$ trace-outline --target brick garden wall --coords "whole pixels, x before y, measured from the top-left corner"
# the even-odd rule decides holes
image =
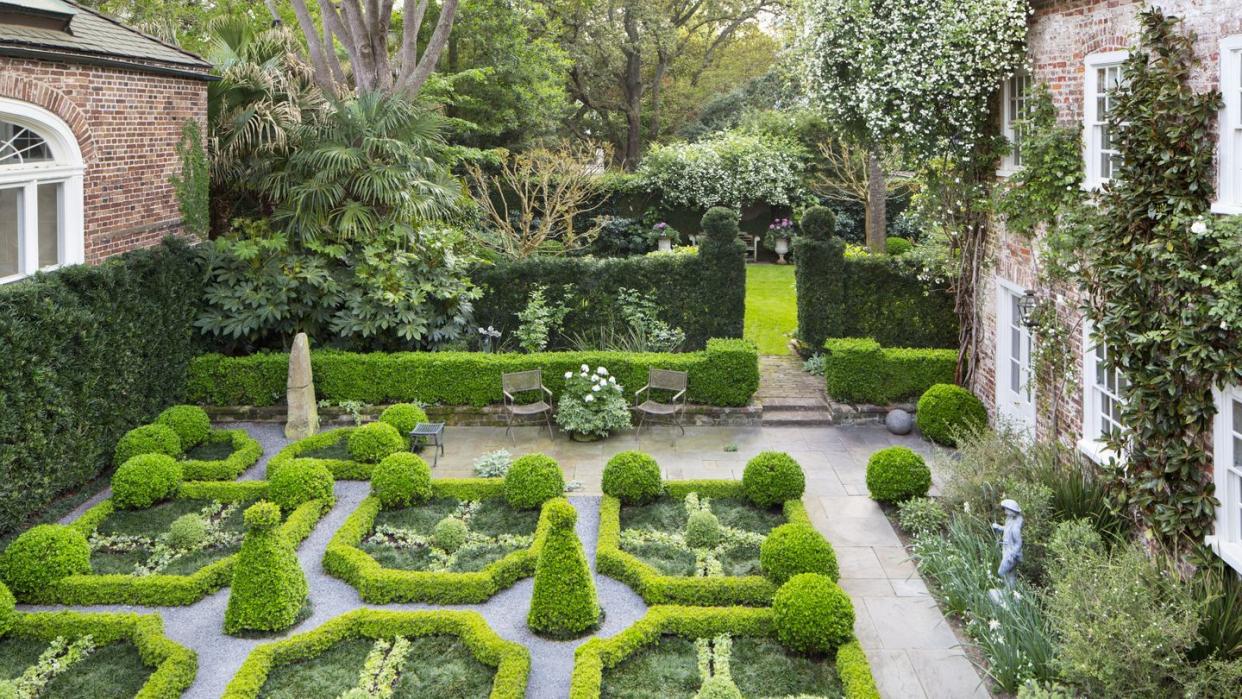
[[[1080,124],[1083,116],[1084,58],[1092,53],[1127,49],[1135,43],[1138,26],[1137,13],[1150,3],[1131,0],[1035,0],[1030,24],[1028,56],[1035,83],[1048,83],[1062,123]],[[972,388],[995,416],[995,354],[997,349],[996,276],[1024,288],[1034,288],[1037,274],[1032,242],[1006,232],[1001,224],[989,246],[992,266],[978,293],[982,324],[979,330],[979,360]],[[1196,90],[1218,88],[1219,72],[1219,39],[1242,33],[1242,3],[1237,0],[1168,0],[1149,4],[1162,8],[1166,14],[1183,18],[1185,28],[1197,35],[1195,46],[1202,63],[1194,76]],[[1074,288],[1056,289],[1059,315],[1073,331],[1076,374],[1072,379],[1078,389],[1056,399],[1055,412],[1049,400],[1055,391],[1045,384],[1036,387],[1037,413],[1036,435],[1040,440],[1055,437],[1070,445],[1081,437],[1082,405],[1082,345],[1076,340],[1081,336],[1082,320]],[[1052,429],[1054,412],[1058,427]]]
[[[205,81],[72,63],[50,62],[0,57],[0,96],[30,102],[56,113],[75,131],[86,163],[84,178],[85,262],[95,264],[113,255],[153,245],[168,234],[184,234],[178,204],[169,178],[181,169],[175,150],[185,120],[196,119],[205,127],[207,102]]]

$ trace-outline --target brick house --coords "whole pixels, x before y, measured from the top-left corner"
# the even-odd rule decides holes
[[[66,0],[0,0],[0,283],[18,280],[34,272],[74,263],[96,263],[112,255],[154,244],[166,235],[182,233],[180,210],[169,178],[180,170],[176,149],[186,120],[194,119],[205,125],[210,63],[104,16]]]
[[[1220,88],[1225,98],[1217,137],[1219,180],[1214,212],[1221,215],[1242,214],[1242,3],[1237,0],[1172,0],[1150,3],[1127,0],[1036,0],[1029,23],[1028,62],[1031,69],[1006,82],[999,91],[1001,129],[1013,141],[1013,117],[1021,112],[1034,83],[1048,84],[1062,122],[1082,125],[1086,187],[1097,187],[1111,177],[1111,157],[1105,116],[1110,106],[1107,92],[1120,78],[1120,64],[1139,31],[1137,13],[1152,4],[1183,20],[1185,29],[1197,35],[1194,49],[1203,63],[1194,78],[1196,89]],[[1018,299],[1038,284],[1033,242],[999,228],[990,246],[991,269],[977,299],[982,319],[979,362],[972,387],[995,417],[1009,421],[1043,440],[1055,438],[1098,461],[1109,457],[1099,438],[1115,426],[1126,378],[1102,366],[1108,348],[1094,346],[1073,289],[1054,289],[1060,316],[1074,332],[1077,373],[1073,395],[1040,401],[1040,397],[1058,394],[1051,385],[1031,385],[1031,332],[1021,323]],[[1238,571],[1242,566],[1242,386],[1220,393],[1215,433],[1216,493],[1221,502],[1212,547]],[[1006,157],[997,175],[1004,177],[1021,166],[1019,152]]]

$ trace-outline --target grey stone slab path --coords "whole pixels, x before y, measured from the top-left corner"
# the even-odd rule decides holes
[[[802,464],[808,477],[804,501],[815,525],[835,545],[840,564],[842,586],[856,602],[856,632],[868,656],[883,697],[932,699],[989,696],[987,686],[965,655],[882,511],[866,495],[865,463],[875,449],[901,444],[929,454],[932,447],[914,437],[895,437],[876,425],[811,427],[688,427],[683,437],[673,428],[645,429],[641,437],[626,434],[593,444],[574,443],[560,435],[553,441],[535,428],[519,428],[511,441],[502,428],[451,427],[446,430],[447,449],[434,473],[438,477],[470,476],[474,458],[501,447],[516,455],[542,451],[559,460],[567,476],[583,486],[569,498],[579,513],[577,530],[593,567],[598,527],[598,497],[603,466],[614,453],[632,448],[648,451],[660,462],[666,479],[740,478],[746,462],[758,452],[771,449],[787,451]],[[218,697],[253,647],[273,639],[237,639],[222,634],[222,619],[228,596],[227,588],[189,607],[153,608],[122,606],[80,607],[87,611],[131,611],[161,614],[168,636],[199,652],[200,671],[186,697]],[[554,642],[532,636],[525,625],[533,582],[526,578],[484,604],[450,607],[478,611],[501,636],[521,643],[531,650],[532,664],[527,697],[566,697],[575,648],[584,641]],[[331,618],[360,607],[400,610],[444,608],[425,605],[365,605],[353,589],[322,570],[322,555],[330,538],[367,494],[366,482],[337,482],[337,503],[299,548],[299,557],[311,587],[313,615],[280,638],[313,629]],[[607,618],[597,635],[610,636],[628,627],[645,613],[645,604],[626,585],[597,574],[595,578]],[[264,464],[285,442],[278,425],[244,425],[265,445],[265,459],[242,478],[262,478]],[[107,494],[103,493],[64,519],[69,521]],[[21,606],[26,610],[63,608]]]

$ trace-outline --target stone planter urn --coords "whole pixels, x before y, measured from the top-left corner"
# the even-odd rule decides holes
[[[661,235],[658,239],[658,250],[661,252],[670,252],[672,249],[671,237]]]
[[[780,237],[775,240],[774,249],[778,256],[777,264],[785,264],[787,263],[784,256],[789,252],[789,239],[785,237]]]

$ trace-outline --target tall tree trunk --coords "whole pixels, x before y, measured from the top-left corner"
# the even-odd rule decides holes
[[[868,248],[874,253],[881,254],[885,252],[886,246],[886,198],[887,194],[884,175],[880,160],[874,151],[869,150],[867,156],[868,182],[865,221],[865,235]]]
[[[624,25],[627,37],[627,43],[623,50],[626,60],[625,72],[623,83],[627,129],[623,161],[625,169],[632,171],[637,167],[641,152],[641,104],[643,89],[642,74],[641,37],[638,26],[637,9],[627,4],[625,8]]]

